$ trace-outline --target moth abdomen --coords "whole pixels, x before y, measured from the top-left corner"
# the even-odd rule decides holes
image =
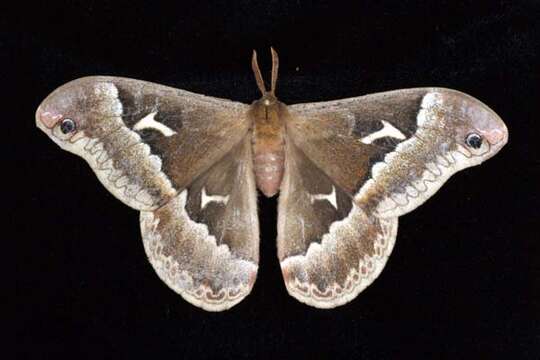
[[[279,189],[283,175],[284,169],[284,153],[283,149],[276,151],[264,151],[259,153],[255,153],[254,160],[254,170],[256,179],[257,187],[268,197],[275,195]]]

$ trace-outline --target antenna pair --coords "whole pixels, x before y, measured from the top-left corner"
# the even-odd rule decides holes
[[[257,60],[257,54],[255,50],[253,50],[252,61],[251,66],[252,64],[252,69],[254,73],[257,85],[263,96],[268,93],[275,96],[276,82],[277,82],[279,63],[279,58],[277,52],[271,47],[272,64],[271,77],[271,86],[270,91],[266,90],[264,82]]]

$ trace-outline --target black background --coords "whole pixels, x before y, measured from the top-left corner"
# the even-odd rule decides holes
[[[408,1],[401,0],[349,4],[263,1],[176,2],[174,7],[150,1],[143,5],[128,1],[32,5],[6,20],[16,20],[1,45],[14,45],[16,60],[6,60],[2,71],[17,75],[17,85],[24,95],[4,98],[17,114],[13,122],[19,126],[6,141],[16,140],[8,155],[20,177],[17,181],[17,201],[10,216],[14,232],[3,241],[18,243],[15,333],[19,358],[29,355],[46,358],[62,352],[84,358],[154,357],[165,352],[173,358],[250,357],[284,358],[294,356],[354,358],[401,358],[413,351],[417,358],[511,356],[516,359],[537,359],[540,353],[538,195],[539,73],[540,5],[535,1]],[[252,48],[257,50],[264,73],[268,76],[271,44],[279,51],[281,61],[277,95],[285,103],[323,101],[406,87],[441,86],[462,90],[487,103],[506,121],[511,141],[495,158],[455,176],[427,203],[401,219],[395,250],[381,276],[351,303],[333,310],[319,310],[300,303],[286,294],[276,255],[276,200],[260,197],[261,241],[261,266],[253,293],[231,310],[212,314],[190,305],[161,282],[146,259],[141,240],[137,212],[124,206],[103,188],[83,160],[61,150],[34,126],[34,111],[42,99],[57,86],[81,76],[101,74],[139,78],[196,92],[248,103],[260,97],[249,66]]]

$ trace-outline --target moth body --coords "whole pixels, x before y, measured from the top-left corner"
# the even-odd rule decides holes
[[[257,187],[262,191],[265,196],[270,197],[274,195],[278,192],[283,177],[285,154],[285,128],[283,120],[286,109],[285,105],[280,102],[271,94],[266,94],[259,100],[254,102],[251,106],[249,115],[252,119],[253,127],[252,141],[253,159],[253,165]]]

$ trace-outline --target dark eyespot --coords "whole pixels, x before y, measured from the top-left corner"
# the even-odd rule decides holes
[[[72,132],[75,131],[76,127],[76,126],[75,122],[72,119],[66,118],[64,119],[63,119],[60,125],[60,129],[63,134],[67,134]]]
[[[470,133],[472,134],[467,135],[466,140],[466,144],[470,147],[477,149],[481,147],[483,140],[481,136],[475,133]]]

